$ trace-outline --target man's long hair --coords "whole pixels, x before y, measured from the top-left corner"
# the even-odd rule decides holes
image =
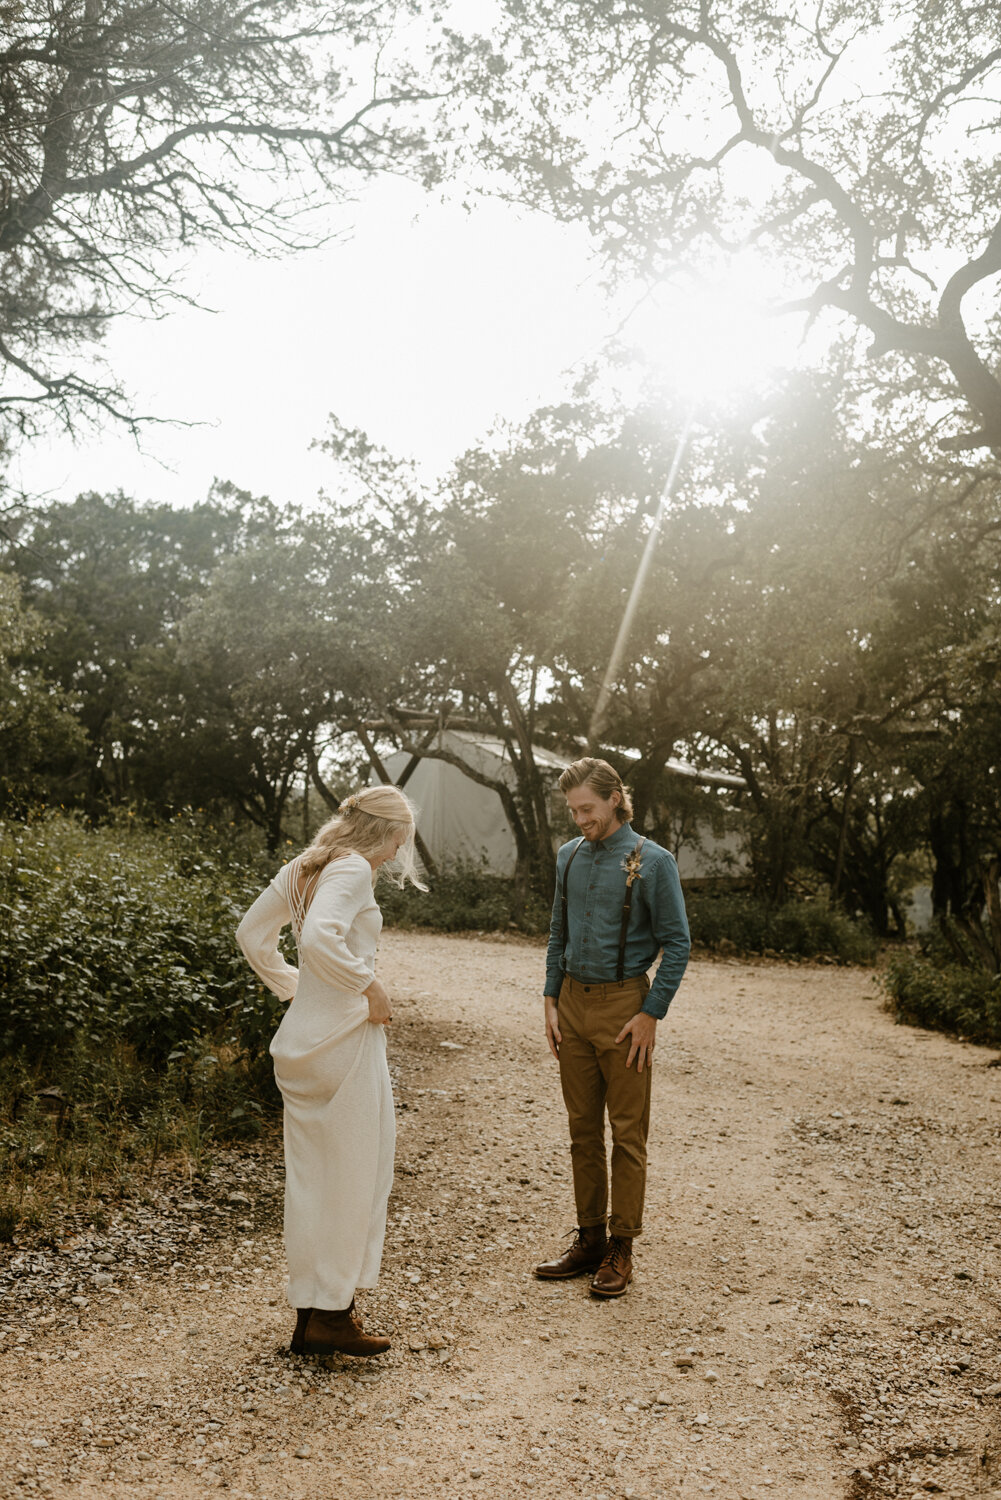
[[[628,821],[633,817],[633,807],[629,788],[625,786],[617,771],[605,760],[589,757],[584,757],[572,763],[559,778],[559,788],[563,793],[584,785],[590,785],[602,800],[607,801],[611,799],[613,792],[618,792],[621,800],[615,811],[620,823]]]

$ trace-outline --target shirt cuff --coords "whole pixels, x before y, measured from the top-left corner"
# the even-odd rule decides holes
[[[563,970],[554,970],[552,971],[547,971],[545,985],[545,994],[554,998],[558,998],[562,985],[564,974]]]
[[[648,994],[641,1009],[656,1020],[664,1019],[672,999],[676,991],[668,994],[657,993],[655,984]]]

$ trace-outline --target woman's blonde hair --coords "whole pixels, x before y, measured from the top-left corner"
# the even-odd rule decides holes
[[[414,806],[398,787],[382,785],[364,788],[345,799],[334,816],[319,829],[312,842],[299,857],[300,869],[306,877],[318,873],[334,858],[352,851],[367,858],[380,852],[394,833],[401,832],[407,835],[395,858],[379,867],[401,889],[408,881],[424,892],[427,888],[418,875],[414,836],[416,827]]]

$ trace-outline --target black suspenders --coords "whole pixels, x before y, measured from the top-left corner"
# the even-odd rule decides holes
[[[569,856],[563,872],[561,894],[562,930],[562,950],[561,961],[565,973],[565,958],[568,939],[568,882],[570,867],[575,857],[586,840],[581,835]]]
[[[565,958],[568,939],[568,882],[570,866],[586,839],[581,837],[571,852],[563,871],[561,892],[562,950],[562,963],[565,972]],[[633,891],[633,881],[627,880],[623,905],[619,938],[616,981],[622,983],[624,976],[625,948],[630,916]],[[629,857],[630,862],[636,859],[646,841],[645,837],[640,837]]]

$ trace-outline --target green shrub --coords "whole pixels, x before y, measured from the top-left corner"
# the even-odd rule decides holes
[[[128,1045],[139,1061],[161,1068],[174,1054],[211,1045],[255,1053],[265,1049],[278,1020],[281,1004],[263,989],[235,946],[234,933],[240,915],[262,885],[258,873],[205,853],[191,828],[88,828],[73,818],[50,817],[30,826],[4,825],[0,844],[0,1049],[28,1051],[36,1059],[85,1042],[93,1046]]]
[[[1001,976],[908,954],[892,958],[882,977],[888,1006],[898,1021],[944,1031],[984,1045],[1001,1046]]]
[[[531,896],[518,916],[514,881],[487,874],[474,866],[458,865],[437,873],[426,895],[408,886],[403,892],[388,882],[381,882],[376,893],[386,924],[406,930],[425,929],[454,932],[508,930],[513,927],[532,935],[548,931],[551,907],[538,896]]]
[[[772,953],[811,958],[826,956],[843,963],[868,963],[873,961],[878,945],[870,930],[839,911],[820,902],[790,902],[774,908],[750,896],[731,894],[707,894],[699,892],[687,895],[686,902],[693,941],[714,950],[747,954]]]
[[[197,1168],[214,1143],[253,1137],[280,1104],[267,1047],[284,1007],[258,981],[235,944],[235,927],[266,880],[254,848],[189,819],[150,829],[132,819],[93,829],[75,818],[51,816],[29,825],[0,824],[0,1146],[10,1167],[0,1198],[0,1237],[10,1236],[22,1222],[41,1222],[57,1198],[69,1203],[108,1188],[132,1186],[162,1158],[178,1156]]]

